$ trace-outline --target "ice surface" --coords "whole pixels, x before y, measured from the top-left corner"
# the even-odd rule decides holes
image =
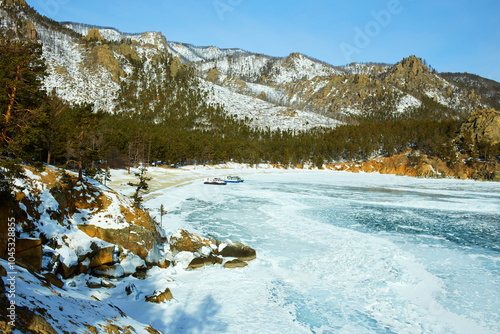
[[[373,174],[353,174],[330,171],[275,171],[245,175],[245,182],[221,188],[207,187],[199,180],[158,191],[147,204],[165,203],[169,212],[164,226],[171,231],[181,227],[194,232],[224,240],[238,240],[257,249],[257,259],[249,262],[249,266],[236,270],[228,270],[216,265],[192,271],[183,270],[191,258],[186,254],[178,254],[182,266],[161,271],[174,281],[167,283],[177,301],[157,311],[163,316],[153,321],[157,328],[180,328],[198,330],[199,321],[207,321],[206,329],[216,329],[227,332],[360,333],[494,333],[500,330],[499,298],[500,285],[498,265],[500,259],[497,241],[499,236],[500,196],[498,184],[469,181],[419,179]],[[139,321],[148,322],[152,321],[144,316]],[[213,169],[214,176],[223,171]]]

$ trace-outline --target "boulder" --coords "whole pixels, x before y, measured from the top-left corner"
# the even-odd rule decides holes
[[[146,296],[145,295],[145,300],[148,302],[156,303],[160,303],[173,299],[172,293],[171,292],[169,288],[166,288],[166,290],[162,292],[158,291],[160,290],[155,290],[155,291],[152,295]]]
[[[120,264],[124,270],[125,274],[131,274],[135,273],[138,269],[147,268],[145,261],[138,256],[130,252],[129,252],[121,259]]]
[[[78,268],[78,264],[76,264],[69,266],[64,263],[65,262],[60,262],[60,264],[57,270],[57,273],[61,274],[61,276],[65,279],[72,277],[76,272]]]
[[[78,255],[78,262],[84,262],[87,258],[90,259],[95,256],[97,252],[101,249],[95,242],[91,242],[90,247],[87,249],[83,251],[80,251]]]
[[[78,225],[79,229],[91,237],[95,237],[100,239],[117,245],[129,250],[143,259],[146,260],[149,252],[156,244],[155,234],[143,227],[134,225],[130,225],[126,228],[120,229],[107,229],[92,225]]]
[[[251,260],[256,258],[256,252],[254,249],[239,242],[230,242],[219,251],[219,255],[226,257],[234,257],[240,260],[245,261]]]
[[[248,265],[247,262],[236,259],[228,261],[224,264],[225,269],[226,268],[231,268],[244,267]]]
[[[97,289],[102,287],[101,281],[92,280],[88,280],[86,283],[87,287],[89,287],[91,289]]]
[[[115,256],[115,246],[110,246],[108,247],[99,249],[91,259],[90,262],[89,267],[93,268],[108,264],[116,263],[114,254]]]
[[[203,267],[205,265],[221,264],[223,260],[219,257],[212,254],[209,254],[211,255],[194,258],[190,263],[186,269],[194,269]]]
[[[134,273],[133,272],[132,276],[138,279],[146,279],[148,277],[147,270],[141,270],[141,268],[137,268],[139,269]]]
[[[75,275],[83,274],[87,274],[88,272],[89,267],[83,263],[78,263],[77,270],[76,268]]]
[[[27,264],[31,265],[35,270],[40,271],[42,262],[42,248],[40,239],[17,239],[15,244],[16,248],[15,258],[20,260]]]
[[[169,243],[171,251],[177,253],[184,251],[191,252],[199,252],[205,246],[210,246],[210,240],[205,240],[199,237],[184,230],[179,230],[171,236]]]

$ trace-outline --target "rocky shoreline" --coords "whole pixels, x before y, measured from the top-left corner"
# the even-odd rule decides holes
[[[401,175],[416,177],[433,178],[446,178],[471,179],[481,181],[500,181],[500,163],[487,163],[481,162],[469,163],[466,155],[459,155],[458,161],[452,165],[448,162],[438,158],[425,155],[417,155],[408,153],[387,157],[381,157],[360,162],[348,162],[329,164],[325,165],[325,168],[340,171],[344,171],[356,173],[361,173],[359,172]]]
[[[8,333],[14,329],[25,331],[49,333],[72,332],[68,326],[87,327],[89,332],[115,332],[162,333],[149,326],[127,328],[119,318],[104,316],[95,320],[97,325],[74,319],[76,314],[87,314],[85,303],[65,314],[63,306],[59,307],[61,317],[73,319],[71,324],[61,324],[56,314],[46,314],[50,304],[57,303],[63,305],[73,298],[72,288],[87,291],[87,296],[83,300],[94,308],[101,309],[103,314],[116,312],[117,308],[111,302],[104,303],[98,296],[107,290],[116,290],[123,280],[128,277],[139,280],[148,279],[150,269],[175,267],[179,269],[194,270],[210,265],[220,265],[221,269],[243,267],[256,256],[256,250],[237,241],[203,238],[181,229],[168,238],[158,224],[145,210],[133,206],[130,199],[90,179],[78,182],[75,177],[64,176],[54,169],[48,168],[41,172],[29,167],[25,167],[26,178],[18,181],[22,191],[18,193],[16,202],[10,207],[2,206],[2,217],[16,216],[17,231],[15,246],[15,264],[2,260],[0,268],[0,298],[0,331]],[[151,303],[163,303],[175,298],[167,285],[150,291],[138,291],[132,282],[122,291],[112,293],[141,299]],[[7,311],[10,301],[7,291],[8,277],[12,272],[22,273],[22,280],[37,288],[36,292],[25,291],[31,287],[18,288],[16,295],[17,314],[13,324],[9,319]],[[6,260],[9,256],[7,249],[7,237],[0,239],[0,256]],[[47,290],[52,296],[50,302],[45,300],[41,290]],[[0,234],[8,236],[7,225],[1,226]],[[118,308],[122,318],[127,316]]]

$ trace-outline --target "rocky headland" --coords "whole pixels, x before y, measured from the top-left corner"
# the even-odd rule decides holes
[[[15,202],[2,204],[1,209],[2,222],[14,218],[16,225],[15,238],[15,255],[9,253],[9,228],[7,224],[1,224],[0,255],[3,259],[0,264],[0,274],[6,279],[16,273],[16,312],[15,323],[9,323],[9,285],[0,279],[0,305],[0,331],[9,332],[15,328],[24,332],[50,333],[71,332],[76,328],[87,328],[90,333],[104,332],[113,333],[159,333],[150,326],[138,323],[131,325],[132,319],[107,300],[105,304],[94,291],[114,289],[120,280],[129,277],[139,280],[147,279],[149,269],[176,266],[190,271],[208,265],[220,265],[221,269],[241,267],[257,256],[255,250],[236,241],[204,238],[180,229],[168,238],[157,222],[143,208],[137,208],[129,198],[91,179],[78,180],[76,176],[64,171],[51,168],[40,170],[24,166],[25,178],[15,180],[17,192]],[[123,296],[131,295],[152,303],[164,303],[174,298],[168,286],[139,293],[131,282],[123,292]],[[88,296],[82,296],[72,291],[73,287],[88,291]],[[80,287],[75,286],[75,277],[86,286]],[[64,311],[68,304],[73,304],[70,313]],[[88,314],[92,310],[98,310],[99,316]],[[11,255],[15,257],[15,263],[7,261]],[[51,310],[54,304],[62,305],[57,309]],[[70,323],[59,320],[73,318]],[[95,319],[94,323],[89,323],[87,319]],[[48,292],[50,300],[45,299]]]

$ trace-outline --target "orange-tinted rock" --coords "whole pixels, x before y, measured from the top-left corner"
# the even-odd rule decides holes
[[[67,266],[65,263],[61,262],[59,267],[58,268],[58,273],[65,279],[72,277],[76,272],[78,268],[78,264],[73,265],[71,266]]]
[[[156,242],[155,234],[143,227],[131,225],[127,228],[121,229],[106,229],[92,225],[78,225],[79,229],[91,237],[95,237],[100,239],[117,245],[129,250],[143,259],[147,258],[149,252],[153,247]]]
[[[166,290],[162,292],[156,291],[151,295],[147,296],[145,296],[145,300],[148,302],[156,303],[160,303],[173,299],[173,296],[169,288],[166,289]]]
[[[98,267],[102,265],[114,263],[115,262],[114,260],[115,246],[110,246],[105,248],[99,249],[90,261],[89,267],[93,268],[94,267]]]
[[[171,237],[169,242],[171,251],[176,252],[180,252],[184,251],[191,252],[196,252],[200,251],[203,246],[209,246],[209,241],[203,240],[199,237],[184,230],[179,230]]]

